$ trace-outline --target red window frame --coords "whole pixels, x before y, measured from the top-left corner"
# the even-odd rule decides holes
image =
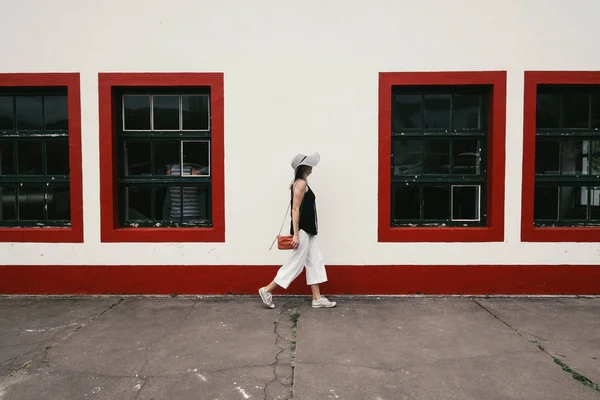
[[[70,177],[69,182],[71,217],[71,227],[0,227],[0,242],[34,242],[57,243],[83,243],[83,209],[82,186],[81,112],[80,91],[80,73],[0,73],[0,87],[67,87],[69,137],[69,159]]]
[[[101,236],[101,242],[225,242],[224,187],[224,80],[223,73],[99,73],[100,157]],[[118,164],[118,155],[116,149],[116,134],[114,130],[114,110],[113,87],[145,87],[208,86],[211,90],[211,129],[212,219],[212,228],[131,228],[118,226],[117,180]]]
[[[506,71],[485,71],[481,72],[380,72],[379,77],[379,125],[378,216],[378,242],[500,242],[504,240],[504,202],[505,180],[505,137],[506,115]],[[487,218],[485,227],[391,227],[391,87],[402,85],[424,85],[429,86],[452,85],[490,85],[489,130],[487,156],[488,162],[487,177]]]
[[[524,78],[524,107],[522,193],[521,236],[521,241],[526,242],[600,242],[600,227],[534,227],[535,160],[536,142],[536,120],[537,86],[544,84],[566,85],[570,84],[593,85],[600,85],[600,71],[525,71]]]

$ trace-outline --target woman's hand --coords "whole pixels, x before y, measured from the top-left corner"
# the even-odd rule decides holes
[[[298,248],[299,244],[299,236],[298,234],[294,234],[292,240],[292,247],[295,248],[293,249]]]

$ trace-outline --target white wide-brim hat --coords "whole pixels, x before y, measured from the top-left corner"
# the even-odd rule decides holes
[[[294,157],[291,163],[292,168],[295,170],[300,166],[305,165],[313,167],[319,164],[320,158],[320,153],[316,152],[308,156],[301,154],[299,154]]]

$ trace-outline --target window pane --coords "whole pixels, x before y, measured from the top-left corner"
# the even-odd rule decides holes
[[[18,175],[43,175],[43,162],[42,141],[20,141],[17,143],[18,153]]]
[[[406,175],[417,175],[421,174],[421,140],[399,140],[397,139],[393,141],[393,176]]]
[[[424,114],[425,128],[434,129],[450,129],[451,125],[451,95],[441,94],[424,95]]]
[[[404,129],[420,129],[422,124],[421,118],[422,114],[421,115],[422,106],[421,102],[422,96],[419,94],[398,94],[393,96],[392,113],[392,129],[395,131],[401,131]]]
[[[42,130],[42,119],[43,114],[42,107],[42,96],[16,96],[16,108],[17,130]]]
[[[453,129],[480,129],[480,95],[476,94],[456,94],[453,99]]]
[[[402,186],[397,186],[393,188],[393,193],[392,218],[396,220],[420,220],[420,187],[408,185],[404,185]]]
[[[209,208],[210,192],[208,187],[200,186],[189,186],[187,187],[169,187],[167,192],[168,202],[168,210],[167,215],[169,220],[177,222],[178,221],[188,222],[197,221],[205,221],[209,220]]]
[[[180,156],[181,146],[179,141],[156,141],[153,143],[154,151],[154,175],[167,175],[170,169],[174,165],[180,166]]]
[[[545,128],[559,128],[560,105],[559,100],[559,95],[555,94],[540,94],[539,91],[537,96],[536,117],[536,129]]]
[[[480,193],[479,186],[452,186],[452,220],[479,220],[480,208]]]
[[[0,141],[0,175],[15,175],[14,150],[14,141]]]
[[[45,111],[44,115],[45,119],[45,129],[50,130],[68,130],[68,108],[67,95],[62,96],[45,96],[44,101]]]
[[[48,220],[70,220],[70,192],[69,187],[56,185],[52,185],[47,188],[47,214]]]
[[[183,153],[183,158],[184,168],[188,167],[188,166],[192,168],[191,175],[210,176],[210,147],[208,141],[182,141]]]
[[[193,96],[185,95],[182,98],[182,114],[183,130],[209,130],[209,96],[205,95],[197,95]]]
[[[424,219],[428,220],[433,219],[439,220],[440,219],[446,220],[450,219],[450,188],[447,186],[425,186],[423,189],[423,209]]]
[[[450,141],[446,140],[426,140],[423,142],[424,164],[424,174],[450,174]]]
[[[480,169],[481,151],[481,142],[478,140],[455,140],[453,146],[452,165],[453,163],[452,174],[477,175],[481,173]]]
[[[558,220],[558,187],[536,186],[534,194],[534,220]]]
[[[180,106],[179,101],[179,96],[166,96],[153,96],[154,130],[180,130],[179,117]]]
[[[583,220],[587,220],[587,187],[573,186],[561,186],[560,209],[560,219],[565,220],[572,219]]]
[[[590,218],[594,220],[599,220],[600,218],[600,187],[591,187],[590,190]]]
[[[44,221],[45,197],[45,188],[42,186],[38,187],[18,187],[18,196],[19,220],[24,221]]]
[[[6,187],[0,186],[0,221],[12,221],[16,220],[16,192],[15,188],[11,187]]]
[[[564,140],[562,143],[562,160],[561,171],[563,175],[574,175],[587,174],[588,168],[588,164],[587,149],[589,145],[589,141],[573,140]]]
[[[548,174],[557,175],[559,174],[560,154],[560,141],[556,140],[549,141],[545,140],[536,140],[535,167],[535,174]]]
[[[0,131],[10,131],[14,130],[14,113],[13,96],[0,96]]]
[[[155,220],[160,221],[169,220],[169,207],[170,207],[167,196],[168,192],[168,188],[164,187],[154,187],[153,194],[155,201],[154,206]]]
[[[126,221],[133,221],[152,220],[152,191],[151,187],[127,187],[125,190],[125,217]]]
[[[69,165],[69,146],[67,137],[54,140],[48,140],[46,143],[46,153],[47,175],[69,175],[70,170]]]
[[[151,130],[150,105],[150,96],[131,95],[123,96],[124,118],[124,130]]]
[[[124,143],[124,163],[125,169],[124,174],[125,176],[138,175],[151,175],[151,146],[150,142],[134,141],[129,141]]]
[[[591,128],[594,129],[600,128],[600,94],[595,94],[591,96],[592,108],[592,121]]]
[[[589,95],[584,93],[568,93],[563,95],[563,128],[589,128]]]
[[[591,148],[590,155],[590,170],[592,175],[600,175],[600,140],[592,140],[590,143]]]

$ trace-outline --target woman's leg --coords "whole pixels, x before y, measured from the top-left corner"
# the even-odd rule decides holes
[[[310,238],[308,234],[302,230],[300,230],[299,237],[300,242],[298,247],[294,249],[292,254],[286,263],[279,269],[275,278],[267,287],[267,291],[272,292],[278,285],[286,290],[293,280],[301,273],[304,268],[309,250],[310,242]]]
[[[311,287],[313,300],[319,300],[321,296],[320,293],[320,288],[319,284],[313,284],[315,285],[310,285]]]
[[[317,236],[311,235],[309,245],[306,263],[306,274],[307,284],[311,286],[313,300],[319,300],[321,296],[319,284],[327,281],[327,276],[323,259],[317,240]]]

